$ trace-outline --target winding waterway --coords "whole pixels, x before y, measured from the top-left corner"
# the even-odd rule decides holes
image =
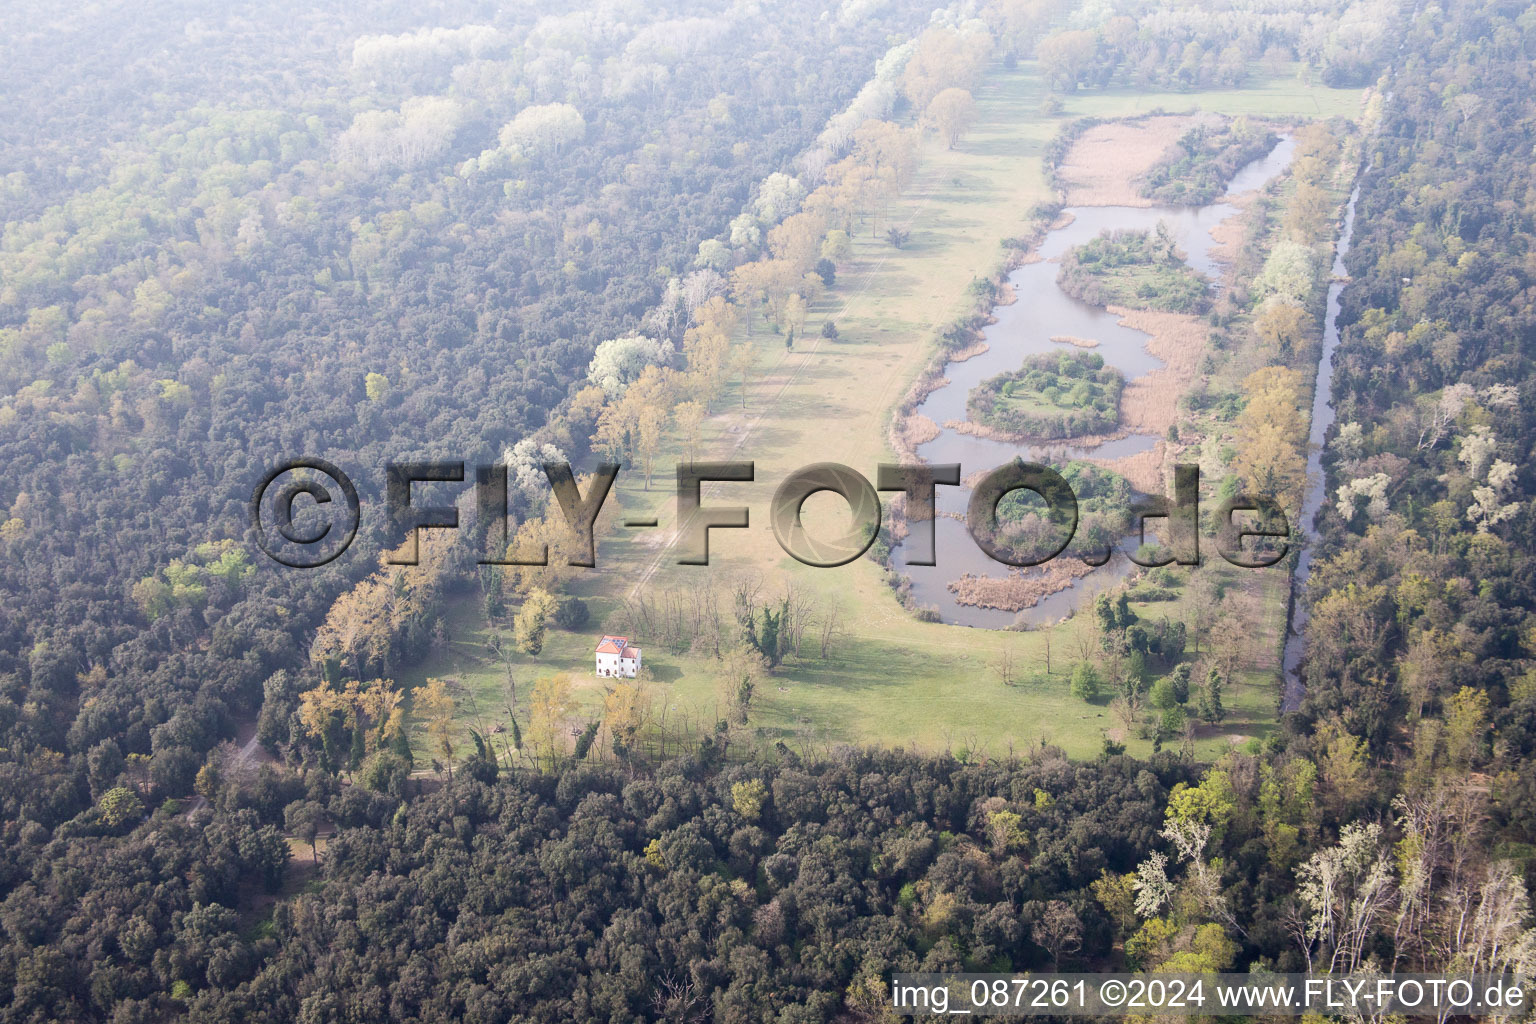
[[[1350,247],[1360,186],[1357,182],[1348,201],[1341,233],[1337,242],[1332,270],[1333,280],[1327,292],[1324,338],[1319,361],[1312,411],[1306,472],[1307,488],[1301,509],[1299,526],[1303,537],[1298,553],[1292,586],[1292,614],[1283,652],[1285,687],[1282,710],[1288,712],[1298,709],[1305,690],[1299,669],[1306,645],[1303,630],[1309,615],[1300,600],[1309,577],[1313,551],[1312,533],[1314,521],[1326,498],[1326,480],[1321,463],[1325,438],[1336,414],[1331,402],[1334,356],[1340,341],[1338,322],[1341,294],[1347,283],[1345,259]]]
[[[1055,466],[1076,458],[1111,459],[1150,450],[1160,438],[1149,434],[1132,434],[1091,448],[1067,443],[1019,444],[978,437],[945,426],[946,422],[967,420],[966,401],[970,390],[986,378],[1019,368],[1026,357],[1043,352],[1069,350],[1052,336],[1069,336],[1097,340],[1096,351],[1131,382],[1164,364],[1145,349],[1149,334],[1120,325],[1118,316],[1067,295],[1057,284],[1058,260],[1066,250],[1114,229],[1152,230],[1165,221],[1192,268],[1214,279],[1221,273],[1212,258],[1212,229],[1239,211],[1233,204],[1221,201],[1200,207],[1070,207],[1071,223],[1048,233],[1037,249],[1041,260],[1019,267],[1008,276],[1017,301],[993,310],[996,320],[982,335],[988,351],[965,361],[948,363],[943,373],[947,383],[930,393],[915,411],[939,425],[940,435],[916,449],[927,463],[960,463],[963,477],[1002,465],[1017,456]],[[1019,618],[1036,623],[1058,621],[1097,592],[1125,577],[1134,566],[1118,551],[1108,563],[1021,613],[959,604],[947,585],[965,574],[1002,578],[1007,568],[992,560],[973,543],[962,521],[970,493],[964,486],[937,489],[936,566],[906,566],[900,545],[893,554],[893,564],[912,578],[912,594],[918,605],[936,607],[945,623],[1003,629]],[[1228,197],[1262,187],[1289,165],[1294,143],[1283,137],[1269,153],[1241,169],[1228,186]]]

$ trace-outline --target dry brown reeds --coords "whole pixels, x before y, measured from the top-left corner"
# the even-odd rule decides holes
[[[1107,122],[1088,129],[1077,139],[1056,171],[1058,180],[1066,187],[1066,206],[1108,206],[1151,207],[1154,203],[1138,194],[1135,181],[1147,172],[1196,120],[1191,116],[1171,115],[1144,118],[1139,120]]]
[[[1084,564],[1080,559],[1063,556],[1041,566],[1013,569],[1001,578],[968,573],[946,585],[958,604],[1016,612],[1033,607],[1043,599],[1068,588],[1077,580],[1091,573],[1095,567]]]
[[[1119,324],[1151,334],[1146,349],[1167,364],[1128,383],[1121,396],[1120,414],[1122,427],[1134,432],[1163,435],[1176,422],[1179,401],[1196,379],[1201,358],[1206,352],[1208,329],[1200,318],[1190,314],[1130,309],[1111,305],[1108,310],[1120,318]]]

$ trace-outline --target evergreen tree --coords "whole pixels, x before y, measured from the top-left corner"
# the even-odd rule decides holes
[[[1136,622],[1137,617],[1129,605],[1128,595],[1123,591],[1117,595],[1114,604],[1114,622],[1117,629],[1123,632]]]
[[[755,648],[767,661],[770,667],[776,667],[781,661],[782,644],[781,631],[788,609],[787,598],[781,605],[777,614],[767,608],[762,609],[763,622],[761,631],[756,638]]]
[[[1186,664],[1180,664],[1174,668],[1169,677],[1172,687],[1175,701],[1181,705],[1187,703],[1189,698],[1191,676],[1190,667]]]
[[[1070,687],[1070,691],[1073,696],[1079,699],[1090,702],[1094,701],[1100,696],[1100,678],[1098,672],[1091,663],[1085,661],[1078,664],[1073,670]]]
[[[1221,699],[1223,681],[1220,672],[1213,666],[1209,671],[1200,700],[1199,709],[1200,717],[1208,723],[1218,723],[1225,718],[1226,712]]]
[[[1102,637],[1107,638],[1116,632],[1116,619],[1114,607],[1109,596],[1101,593],[1096,599],[1094,605],[1094,615]]]
[[[392,746],[393,751],[402,758],[408,766],[414,767],[414,756],[405,729],[401,728],[394,731]]]
[[[592,746],[600,725],[600,721],[595,720],[588,723],[576,742],[573,752],[573,760],[580,761],[586,757]]]
[[[360,722],[352,727],[351,748],[349,754],[349,767],[351,771],[356,771],[363,761],[367,754],[365,732]]]

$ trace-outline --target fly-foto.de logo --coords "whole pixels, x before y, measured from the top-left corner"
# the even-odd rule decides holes
[[[769,523],[782,550],[806,566],[841,567],[861,556],[878,536],[883,512],[881,492],[901,494],[908,565],[936,565],[934,525],[937,487],[961,484],[960,464],[879,464],[874,484],[855,468],[824,461],[794,471],[777,484],[770,506]],[[324,566],[348,549],[357,536],[362,504],[356,487],[344,471],[323,459],[305,458],[282,463],[261,477],[248,503],[257,545],[279,564],[300,568]],[[1009,566],[1033,566],[1048,562],[1065,552],[1076,534],[1079,518],[1078,500],[1067,478],[1047,465],[1016,460],[988,471],[972,488],[964,518],[970,537],[990,558]],[[1172,497],[1147,496],[1132,504],[1130,537],[1139,544],[1128,556],[1140,566],[1199,565],[1201,528],[1198,465],[1177,464]],[[680,463],[676,468],[676,562],[683,565],[709,565],[711,531],[752,527],[747,506],[705,506],[701,494],[705,482],[756,483],[755,463],[748,461]],[[464,461],[392,462],[385,467],[384,509],[391,534],[411,542],[387,559],[393,564],[416,564],[420,529],[459,529],[459,505],[418,505],[412,486],[466,481]],[[1212,523],[1218,553],[1227,563],[1244,568],[1272,567],[1287,555],[1290,528],[1280,504],[1268,496],[1239,494],[1219,504]],[[595,525],[621,469],[616,463],[599,464],[582,485],[567,462],[548,462],[541,466],[573,541],[563,555],[571,566],[596,567]],[[487,531],[487,551],[507,551],[509,485],[506,465],[477,465],[473,483],[476,528]],[[999,502],[1022,490],[1041,499],[1044,517],[1053,527],[1048,540],[1024,552],[1008,543],[999,528]],[[845,500],[852,525],[838,537],[814,537],[802,521],[806,500],[825,491]],[[487,565],[548,565],[548,547],[479,561]],[[1147,520],[1163,520],[1163,542],[1146,551]],[[656,518],[622,519],[624,528],[641,529],[660,526]]]

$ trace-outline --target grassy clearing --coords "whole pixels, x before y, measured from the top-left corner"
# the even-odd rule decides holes
[[[755,696],[748,731],[766,743],[781,739],[796,751],[821,750],[843,743],[878,744],[999,756],[1043,740],[1060,746],[1073,757],[1091,757],[1101,750],[1105,733],[1117,727],[1105,700],[1090,705],[1069,695],[1069,675],[1074,659],[1067,630],[1053,633],[1051,673],[1045,671],[1043,634],[926,626],[900,642],[869,635],[851,635],[839,641],[826,662],[807,649],[805,659],[789,661]],[[506,670],[487,649],[488,630],[471,600],[452,608],[449,645],[396,677],[406,687],[421,685],[428,676],[456,677],[473,699],[460,701],[460,722],[488,730],[507,723]],[[717,662],[652,646],[644,649],[655,713],[649,740],[652,752],[660,752],[664,728],[668,751],[678,750],[678,737],[710,731],[720,712]],[[512,664],[520,699],[518,721],[527,726],[527,699],[537,678],[560,670],[572,673],[583,716],[599,714],[606,684],[592,675],[594,631],[568,632],[551,629],[540,657],[515,656]],[[1230,716],[1218,727],[1202,729],[1194,749],[1199,757],[1212,757],[1249,737],[1262,737],[1272,731],[1276,690],[1273,670],[1256,667],[1243,671],[1223,696]],[[1170,613],[1174,603],[1131,604],[1137,614],[1152,620]],[[430,744],[419,722],[411,720],[412,744],[425,765]],[[1261,625],[1273,641],[1266,649],[1278,646],[1282,618]],[[1150,754],[1151,742],[1133,738],[1127,743],[1132,753]],[[1002,683],[1003,657],[1010,657],[1014,686]],[[472,752],[467,735],[460,735],[455,756]],[[504,733],[492,738],[497,751],[504,753]]]
[[[797,745],[863,741],[933,750],[967,747],[997,754],[1044,737],[1076,756],[1092,756],[1113,724],[1106,707],[1086,705],[1068,696],[1070,624],[1039,632],[1007,633],[915,621],[896,603],[877,565],[863,559],[837,569],[811,569],[796,564],[779,548],[769,527],[768,508],[774,489],[789,472],[817,461],[841,461],[873,479],[877,463],[894,460],[886,439],[890,411],[932,357],[937,329],[967,308],[972,281],[993,273],[1003,255],[1000,242],[1023,231],[1033,204],[1050,197],[1042,171],[1041,152],[1067,120],[1087,114],[1109,118],[1164,108],[1280,116],[1353,115],[1359,111],[1360,91],[1306,87],[1287,76],[1240,91],[1146,94],[1112,90],[1070,96],[1057,116],[1040,113],[1045,93],[1031,65],[990,74],[977,92],[977,125],[954,150],[927,143],[916,180],[889,220],[911,232],[903,249],[891,247],[881,225],[864,225],[836,283],[809,313],[808,325],[834,319],[840,339],[802,338],[791,353],[759,326],[760,366],[744,393],[727,396],[704,426],[700,458],[754,460],[756,483],[705,486],[705,506],[748,506],[751,529],[712,531],[710,567],[679,566],[669,544],[675,525],[675,496],[663,472],[650,490],[637,471],[622,473],[614,497],[624,518],[658,517],[657,529],[618,531],[601,543],[597,564],[570,588],[592,604],[593,624],[578,634],[553,629],[539,658],[515,657],[511,666],[524,702],[536,677],[561,670],[573,674],[585,712],[596,711],[603,691],[592,673],[592,645],[604,628],[622,627],[622,600],[631,592],[702,587],[739,572],[762,573],[770,593],[789,578],[821,607],[838,606],[847,631],[829,659],[792,660],[757,693],[750,728]],[[488,727],[506,721],[506,669],[489,652],[477,600],[465,599],[451,611],[449,645],[397,679],[409,687],[430,676],[457,676],[474,698],[460,703],[461,719]],[[1272,726],[1277,685],[1273,654],[1279,647],[1287,582],[1278,569],[1271,584],[1250,583],[1265,611],[1249,618],[1256,662],[1225,694],[1231,716],[1218,733],[1202,734],[1196,750],[1206,756],[1226,747],[1231,736],[1263,736]],[[668,728],[710,726],[715,716],[716,664],[685,653],[669,653],[639,636]],[[817,498],[806,504],[806,527],[818,536],[840,532],[839,502]],[[997,667],[1006,653],[1023,685],[1004,686]],[[1145,606],[1150,617],[1185,614],[1181,601]],[[1146,755],[1151,743],[1132,738],[1130,751]],[[1051,644],[1053,674],[1044,674],[1046,643]]]

